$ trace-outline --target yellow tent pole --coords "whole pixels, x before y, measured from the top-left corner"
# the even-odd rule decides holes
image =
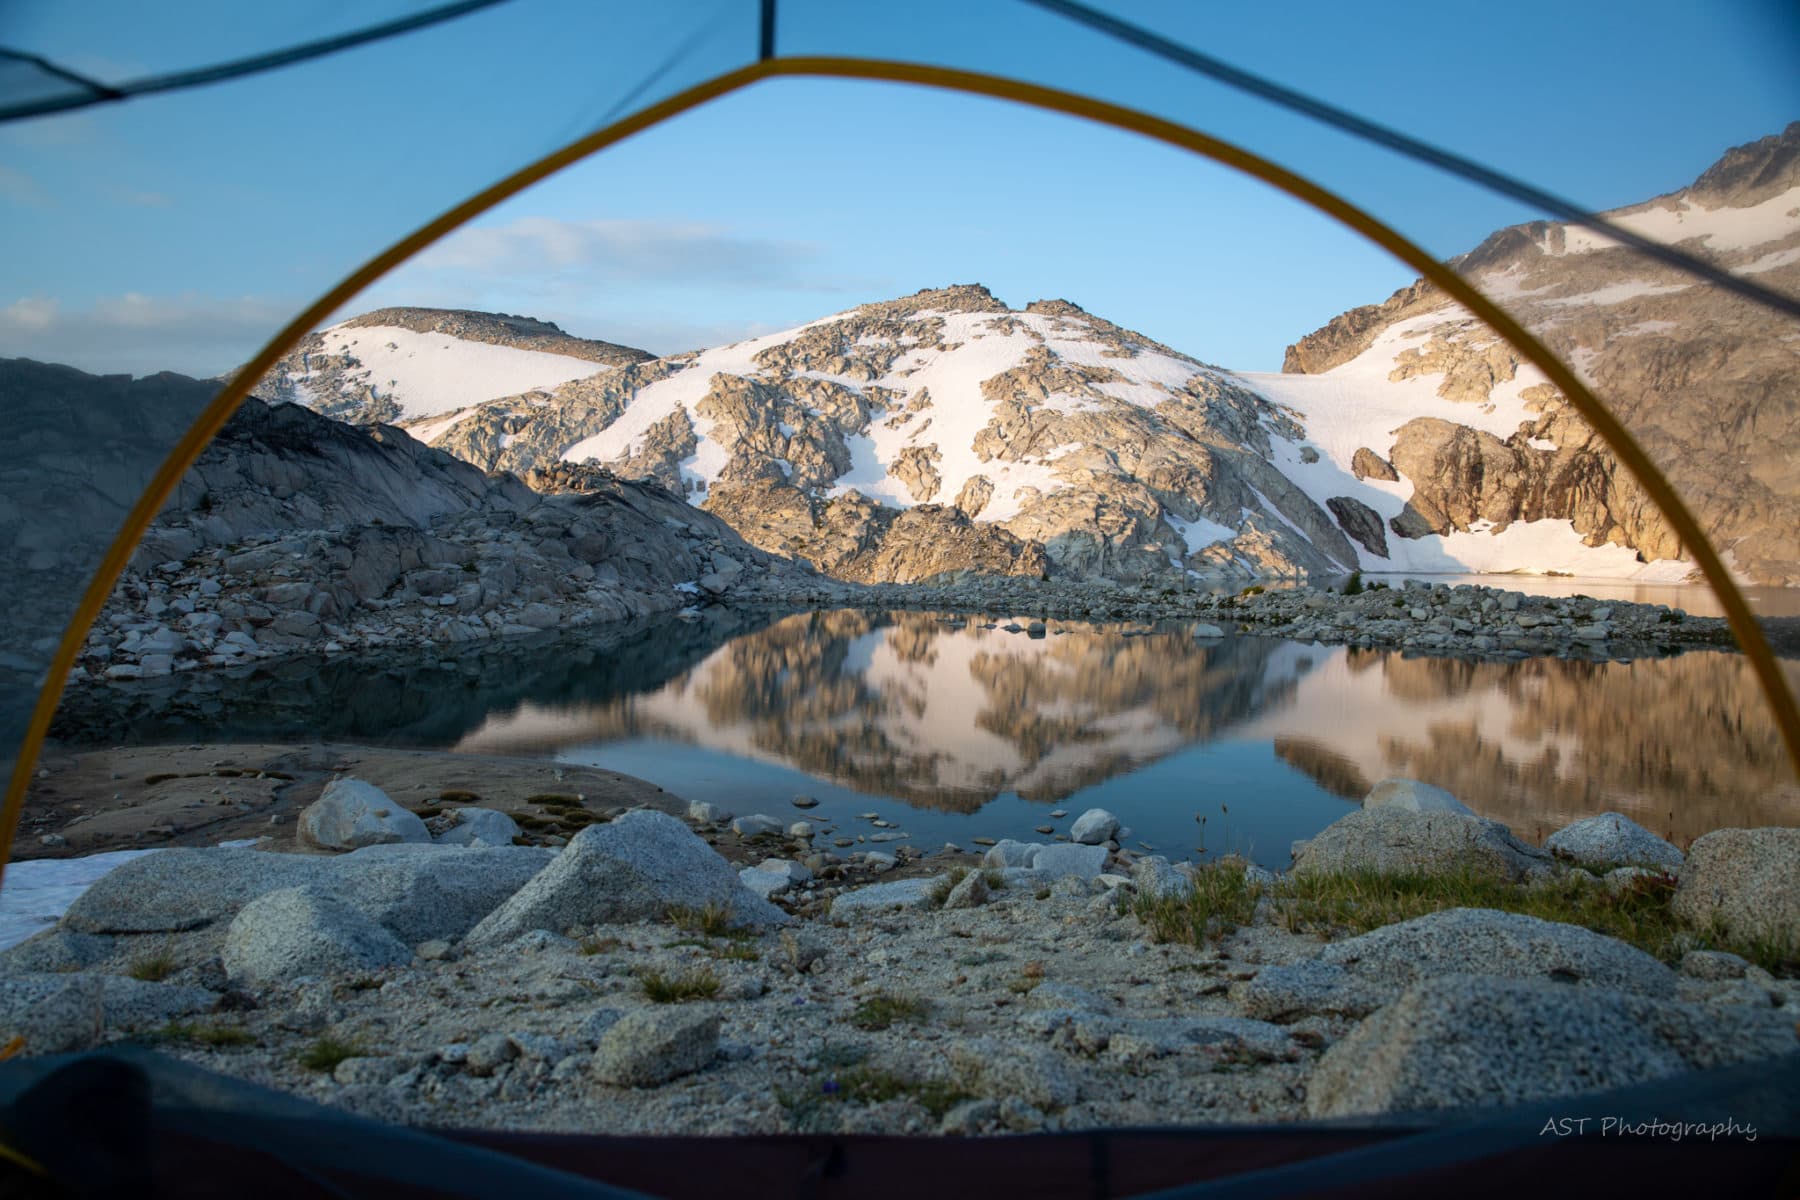
[[[837,78],[906,83],[1008,100],[1137,133],[1238,169],[1315,208],[1388,250],[1478,317],[1558,387],[1657,504],[1717,595],[1740,647],[1752,665],[1795,769],[1800,778],[1800,711],[1760,626],[1702,528],[1660,470],[1611,412],[1547,347],[1469,283],[1389,226],[1335,193],[1246,149],[1142,111],[1041,85],[958,69],[882,60],[820,56],[766,59],[696,85],[555,151],[443,213],[362,265],[281,330],[215,397],[164,461],[129,514],[80,601],[47,672],[0,810],[0,874],[9,857],[33,767],[80,649],[138,542],[179,481],[258,380],[303,337],[359,292],[414,254],[495,206],[570,164],[696,107],[765,79],[779,77]]]

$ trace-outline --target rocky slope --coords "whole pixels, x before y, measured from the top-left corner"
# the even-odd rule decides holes
[[[1545,565],[1581,570],[1580,562],[1643,560],[1646,575],[1682,575],[1682,548],[1663,518],[1556,390],[1474,318],[1421,279],[1378,304],[1351,310],[1289,348],[1282,376],[1249,376],[1263,392],[1295,408],[1326,457],[1316,472],[1331,479],[1313,487],[1299,468],[1291,472],[1311,492],[1336,491],[1371,510],[1364,561],[1432,568],[1445,559],[1491,570],[1529,546]],[[1695,508],[1713,540],[1756,583],[1800,585],[1800,473],[1792,450],[1800,436],[1800,325],[1579,228],[1541,221],[1501,230],[1452,264],[1535,332],[1611,406]],[[1639,233],[1674,244],[1789,295],[1800,294],[1800,126],[1799,121],[1780,134],[1730,150],[1689,188],[1604,215]]]
[[[912,581],[966,568],[996,574],[1134,579],[1340,571],[1356,566],[1356,553],[1331,514],[1270,465],[1274,443],[1303,437],[1296,423],[1230,376],[1063,302],[1042,300],[1015,312],[979,286],[961,286],[873,304],[738,345],[592,372],[534,391],[467,402],[466,392],[406,402],[401,418],[416,436],[486,468],[526,473],[560,461],[600,463],[623,477],[652,479],[726,519],[755,546],[807,559],[836,577],[864,581]],[[368,418],[393,415],[379,399],[356,408],[333,402],[325,411]],[[320,335],[341,340],[364,327],[345,325]]]
[[[82,669],[112,678],[136,678],[307,651],[470,641],[499,634],[528,633],[679,609],[704,596],[819,598],[843,590],[747,545],[722,522],[653,485],[592,476],[579,494],[541,495],[510,474],[491,475],[389,427],[358,429],[290,404],[270,407],[252,399],[239,411],[187,476],[141,544],[88,645]]]

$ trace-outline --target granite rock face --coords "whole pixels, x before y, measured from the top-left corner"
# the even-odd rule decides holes
[[[744,887],[735,870],[681,821],[660,812],[635,811],[606,824],[590,825],[576,835],[553,862],[470,931],[471,943],[494,945],[543,928],[554,932],[611,921],[659,917],[671,906],[702,907],[713,903],[726,905],[740,924],[767,925],[787,920],[784,913]]]
[[[402,966],[412,961],[412,950],[358,910],[324,892],[311,888],[287,888],[268,893],[243,907],[227,931],[222,959],[227,976],[233,983],[260,986],[289,982],[303,976],[329,976]]]
[[[1307,1113],[1320,1118],[1511,1104],[1641,1083],[1696,1070],[1794,1053],[1799,1048],[1791,1015],[1776,1010],[1692,1005],[1594,988],[1572,987],[1542,979],[1496,979],[1485,976],[1450,975],[1419,982],[1328,1049],[1308,1084]]]
[[[1679,849],[1622,814],[1610,812],[1576,822],[1552,834],[1545,842],[1545,848],[1559,857],[1587,867],[1639,866],[1669,871],[1680,870],[1684,857]]]
[[[1400,987],[1442,975],[1483,975],[1511,978],[1542,978],[1567,985],[1578,984],[1654,996],[1672,997],[1678,980],[1673,970],[1637,947],[1578,926],[1543,920],[1522,914],[1480,909],[1450,909],[1387,926],[1324,947],[1317,962],[1341,968],[1376,986]]]
[[[1307,841],[1295,860],[1295,874],[1412,873],[1443,873],[1468,870],[1516,882],[1551,872],[1551,856],[1518,840],[1500,823],[1453,811],[1414,812],[1391,804],[1350,812]]]
[[[1703,928],[1717,922],[1729,935],[1747,941],[1761,941],[1793,949],[1800,948],[1800,829],[1792,828],[1722,829],[1695,840],[1680,871],[1673,909],[1682,920]]]

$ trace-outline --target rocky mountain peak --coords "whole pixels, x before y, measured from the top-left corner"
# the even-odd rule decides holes
[[[931,312],[960,313],[1006,312],[1011,310],[982,284],[970,283],[923,289],[908,296],[862,306],[858,311],[880,316],[899,317]]]
[[[1745,207],[1760,203],[1800,185],[1800,121],[1794,121],[1779,133],[1730,149],[1694,183],[1689,192],[1695,200],[1709,207]]]

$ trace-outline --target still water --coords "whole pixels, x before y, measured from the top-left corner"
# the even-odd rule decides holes
[[[137,742],[325,738],[556,758],[635,774],[689,800],[836,826],[838,835],[873,832],[859,814],[878,813],[923,848],[984,837],[1040,838],[1039,825],[1061,830],[1087,806],[1111,808],[1131,830],[1127,840],[1182,858],[1235,851],[1271,866],[1286,865],[1289,845],[1347,812],[1377,779],[1400,774],[1438,784],[1533,841],[1577,817],[1617,809],[1681,844],[1720,825],[1800,824],[1800,799],[1744,659],[1716,651],[1628,663],[1537,659],[1489,664],[1246,636],[1200,641],[1184,623],[1138,626],[1051,622],[1049,636],[1035,639],[932,614],[838,611],[782,616],[727,614],[619,628],[581,642],[511,643],[423,661],[295,663],[83,694],[64,706],[58,733],[70,741]],[[804,814],[790,803],[799,794],[820,802]]]

